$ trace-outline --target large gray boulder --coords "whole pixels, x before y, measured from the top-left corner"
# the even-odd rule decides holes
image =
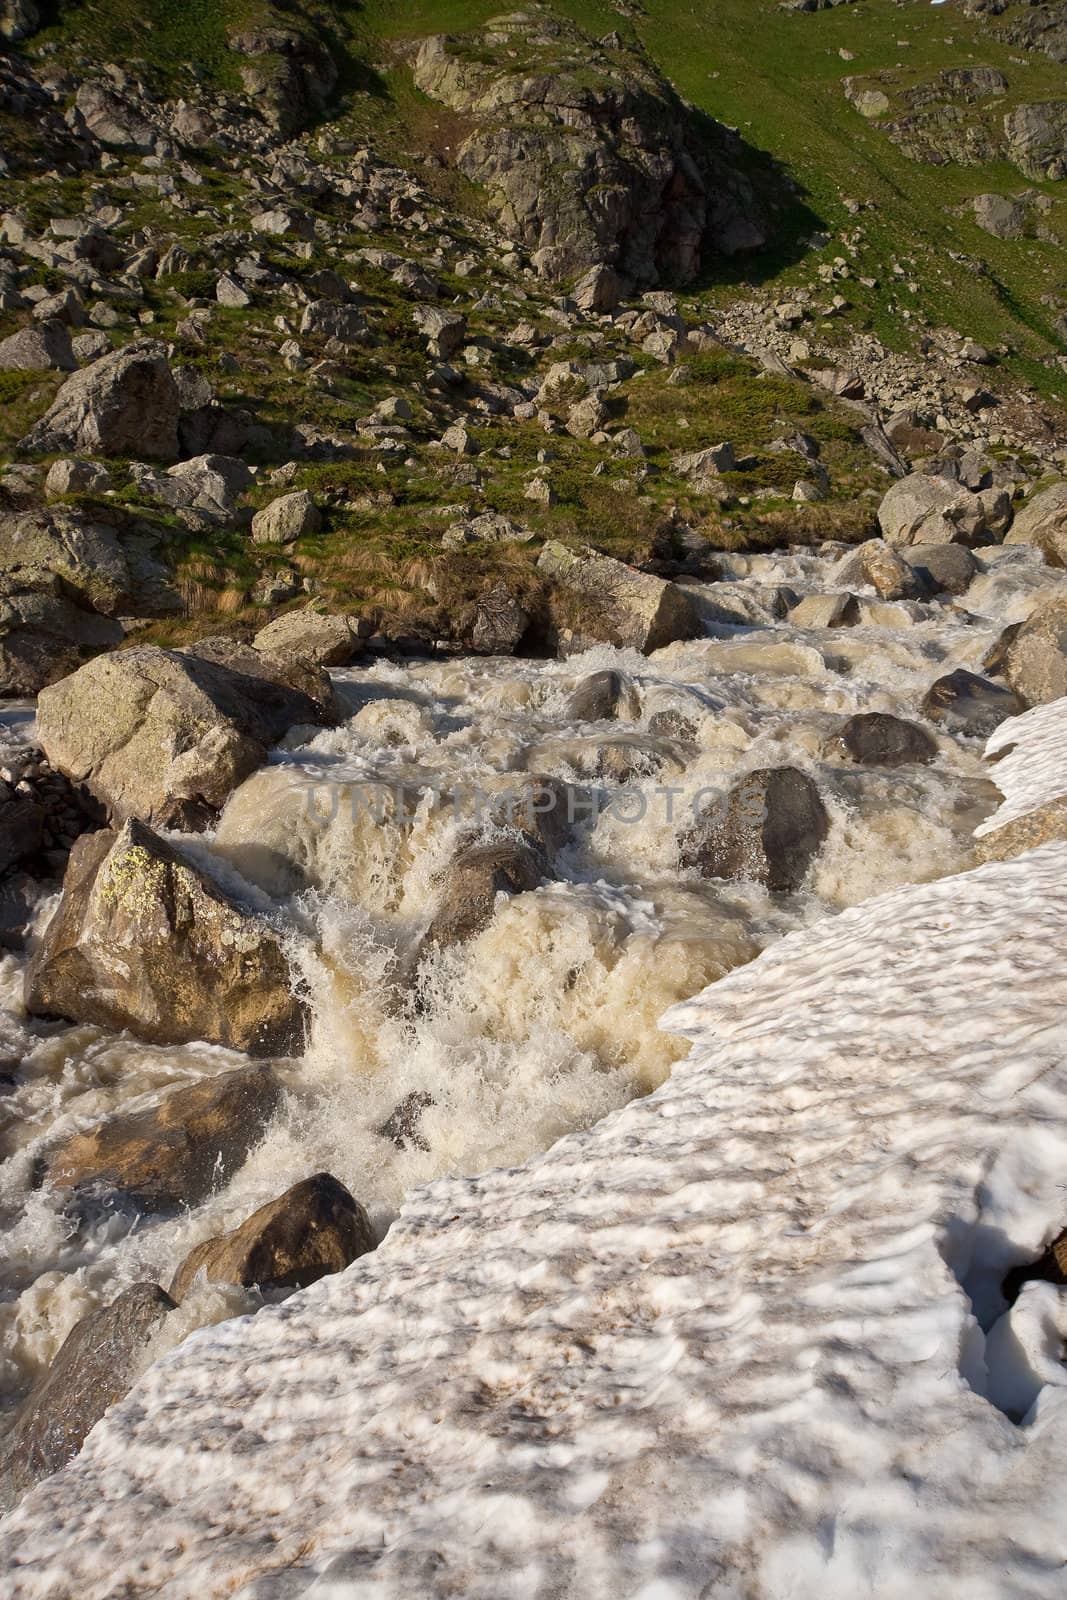
[[[277,680],[259,656],[260,676],[184,652],[141,646],[92,660],[70,676],[43,690],[38,703],[38,738],[52,765],[76,783],[84,784],[118,822],[132,815],[158,826],[199,828],[212,821],[233,789],[265,760],[267,751],[293,724],[322,723],[324,710],[308,695]]]
[[[322,523],[321,515],[310,493],[301,489],[277,498],[257,512],[252,522],[252,541],[257,544],[289,544],[304,536],[318,532]]]
[[[958,483],[943,477],[912,474],[895,482],[887,492],[879,508],[878,518],[884,540],[896,547],[920,544],[955,543],[974,545],[993,542],[1005,532],[1011,521],[1011,500],[1004,490],[994,489],[973,493]]]
[[[1038,606],[1007,645],[1004,655],[1003,673],[1012,690],[1026,707],[1046,704],[1067,694],[1067,599],[1057,598]]]
[[[39,1174],[40,1180],[71,1199],[75,1210],[133,1208],[153,1215],[193,1206],[227,1183],[261,1139],[283,1096],[280,1082],[270,1066],[258,1065],[214,1074],[172,1090],[146,1109],[118,1114],[86,1130],[70,1135],[46,1155]]]
[[[466,176],[485,187],[488,203],[503,231],[532,253],[535,266],[549,278],[566,278],[600,265],[609,266],[636,285],[689,281],[697,272],[705,239],[726,251],[764,243],[752,191],[734,163],[736,147],[723,130],[710,129],[699,139],[681,102],[639,48],[612,35],[598,43],[574,26],[538,8],[499,16],[471,38],[432,37],[423,42],[414,64],[415,80],[420,90],[457,111],[472,129],[459,148],[455,163]]]
[[[271,656],[307,661],[324,668],[348,665],[364,649],[364,641],[359,632],[356,619],[344,614],[326,614],[309,606],[283,613],[256,634],[253,643],[256,650]]]
[[[138,463],[130,470],[142,495],[158,501],[187,516],[183,519],[195,525],[231,525],[236,518],[240,496],[253,484],[253,474],[241,459],[214,454],[204,454],[179,463],[163,472]]]
[[[183,1300],[200,1272],[207,1281],[273,1290],[302,1288],[324,1276],[344,1270],[353,1261],[375,1248],[375,1239],[366,1211],[340,1182],[327,1173],[319,1173],[292,1186],[278,1198],[261,1207],[236,1229],[201,1242],[184,1258],[169,1288],[175,1301]]]
[[[50,320],[38,325],[24,328],[0,341],[0,369],[30,371],[54,370],[72,372],[77,366],[68,328],[58,320]]]
[[[687,595],[673,583],[635,569],[586,547],[575,551],[553,540],[546,544],[538,560],[538,569],[553,585],[556,592],[553,608],[560,642],[580,648],[597,641],[632,647],[646,654],[671,642],[700,636],[703,631],[696,611]]]
[[[1005,115],[1004,126],[1009,158],[1026,176],[1036,181],[1048,180],[1057,181],[1067,177],[1067,99],[1019,105]]]
[[[176,1303],[156,1284],[146,1282],[133,1285],[110,1304],[79,1321],[67,1337],[48,1370],[30,1392],[0,1450],[0,1508],[7,1510],[34,1484],[56,1472],[77,1455],[88,1432],[110,1407],[123,1398],[143,1371],[148,1344]]]
[[[1054,484],[1035,495],[1016,516],[1011,530],[1005,540],[1006,544],[1029,544],[1040,550],[1049,566],[1067,569],[1067,481]]]
[[[60,904],[30,962],[25,979],[25,1003],[31,1014],[57,1016],[118,1031],[125,1028],[149,1042],[167,1044],[204,1040],[260,1056],[297,1054],[303,1048],[305,1008],[294,993],[288,964],[277,933],[150,829],[130,818],[118,833],[106,829],[81,837],[72,850]]]
[[[57,581],[60,592],[80,607],[107,616],[168,614],[179,607],[180,599],[172,587],[170,570],[161,558],[159,537],[155,532],[124,521],[117,511],[114,521],[104,520],[106,513],[59,505],[0,519],[0,580],[23,591],[37,589],[52,593]]]
[[[179,393],[166,359],[165,347],[157,341],[140,340],[103,358],[66,380],[50,409],[20,442],[20,449],[33,453],[83,452],[91,455],[147,457],[168,462],[178,458]]]

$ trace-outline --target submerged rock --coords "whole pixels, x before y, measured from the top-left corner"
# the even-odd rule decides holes
[[[186,653],[143,646],[96,659],[41,693],[38,709],[38,737],[51,763],[74,782],[85,784],[119,821],[133,815],[158,826],[201,827],[213,819],[233,789],[265,760],[267,748],[295,724],[322,722],[322,708],[306,694],[267,677],[267,665],[257,656],[259,676]]]
[[[146,1111],[116,1115],[95,1127],[67,1138],[44,1159],[40,1179],[86,1203],[129,1205],[153,1214],[195,1205],[227,1182],[259,1141],[281,1100],[281,1085],[269,1066],[256,1066],[211,1076],[170,1092]]]
[[[8,1510],[29,1487],[60,1469],[77,1454],[88,1432],[112,1405],[125,1396],[142,1371],[146,1347],[176,1303],[157,1284],[146,1282],[133,1285],[107,1306],[82,1319],[73,1327],[46,1373],[31,1390],[0,1450],[0,1507]]]
[[[297,1054],[303,1047],[305,1007],[292,991],[291,973],[278,936],[264,920],[232,898],[190,861],[134,818],[118,834],[106,829],[80,839],[71,853],[61,901],[30,963],[25,979],[25,1001],[30,1014],[59,1016],[116,1030],[127,1028],[148,1042],[171,1043],[205,1040],[260,1056]]]
[[[207,1280],[269,1290],[302,1288],[324,1276],[340,1271],[376,1246],[368,1215],[343,1184],[327,1173],[319,1173],[292,1186],[278,1198],[258,1209],[240,1227],[195,1245],[179,1267],[170,1286],[170,1294],[178,1303],[184,1299],[200,1271]]]
[[[800,885],[829,832],[829,818],[813,779],[794,767],[782,767],[751,772],[731,789],[724,806],[701,819],[682,845],[682,864],[710,878],[753,880],[775,891],[795,891]]]

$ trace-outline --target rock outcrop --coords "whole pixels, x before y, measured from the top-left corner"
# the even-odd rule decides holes
[[[615,36],[598,43],[571,24],[532,8],[497,18],[477,35],[429,38],[421,46],[414,67],[417,86],[475,124],[455,157],[460,171],[485,188],[491,210],[504,231],[531,252],[536,266],[548,278],[563,278],[605,263],[636,285],[688,282],[696,273],[705,242],[727,252],[764,243],[751,190],[728,160],[729,139],[720,129],[720,150],[712,151],[698,139],[688,112],[645,56]]]
[[[255,1211],[240,1227],[196,1245],[179,1267],[170,1286],[170,1296],[182,1302],[200,1272],[209,1281],[273,1290],[302,1288],[324,1276],[338,1272],[375,1247],[375,1239],[366,1211],[340,1182],[327,1173],[319,1173],[292,1186],[284,1194]]]
[[[204,1040],[259,1056],[299,1054],[304,1044],[305,1015],[277,932],[262,918],[232,897],[193,863],[141,823],[130,818],[118,833],[105,829],[80,839],[70,855],[61,902],[30,961],[25,980],[25,1003],[31,1014],[58,1016],[119,1031],[125,1027],[148,1042],[168,1044]]]

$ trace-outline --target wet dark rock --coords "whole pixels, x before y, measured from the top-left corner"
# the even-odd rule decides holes
[[[928,764],[937,756],[937,744],[931,735],[918,724],[884,713],[860,713],[847,718],[830,742],[828,752],[865,765],[894,767],[914,763]]]
[[[514,895],[536,889],[546,872],[545,857],[529,844],[504,840],[496,843],[472,845],[459,852],[442,875],[439,906],[426,936],[427,944],[444,946],[465,942],[473,937],[491,922],[497,894]]]
[[[33,1386],[0,1450],[0,1506],[7,1510],[34,1484],[56,1472],[77,1455],[88,1432],[110,1407],[123,1398],[140,1375],[147,1347],[175,1303],[157,1284],[145,1282],[133,1285],[109,1305],[78,1322],[67,1337],[46,1374]]]
[[[927,692],[922,705],[923,714],[950,734],[986,738],[1008,717],[1016,715],[1025,708],[1014,692],[983,677],[961,668],[938,679]]]
[[[570,695],[564,709],[564,720],[575,723],[604,721],[613,719],[632,720],[639,714],[639,700],[631,682],[623,673],[613,670],[595,672],[580,682]]]
[[[329,1274],[338,1272],[376,1246],[367,1212],[338,1180],[323,1171],[296,1184],[278,1198],[261,1207],[236,1229],[202,1242],[189,1251],[170,1284],[170,1296],[181,1303],[201,1271],[207,1281],[273,1290],[302,1288]]]
[[[68,1137],[45,1157],[38,1174],[41,1180],[69,1194],[83,1206],[131,1206],[149,1213],[168,1212],[197,1204],[228,1181],[262,1137],[283,1096],[280,1083],[270,1067],[260,1065],[208,1077],[167,1093],[157,1104],[144,1111],[119,1114],[86,1131]]]
[[[420,1130],[422,1112],[435,1104],[433,1096],[423,1090],[413,1090],[401,1100],[390,1115],[376,1131],[400,1149],[411,1147],[426,1152],[430,1147]]]
[[[956,596],[964,595],[977,573],[977,564],[969,549],[959,544],[941,543],[914,545],[906,549],[903,557],[933,593],[946,593]]]
[[[754,770],[732,788],[723,805],[705,814],[682,844],[682,866],[699,871],[704,877],[758,881],[774,891],[797,890],[829,833],[829,818],[813,779],[794,767]]]

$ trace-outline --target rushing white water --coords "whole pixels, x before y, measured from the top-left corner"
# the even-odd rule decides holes
[[[32,1025],[20,1010],[21,959],[0,961],[5,1053],[22,1061],[3,1103],[4,1162],[0,1168],[0,1382],[10,1402],[48,1363],[75,1320],[135,1280],[166,1282],[193,1243],[236,1223],[297,1179],[326,1168],[348,1185],[384,1232],[408,1193],[428,1180],[517,1164],[663,1083],[685,1047],[656,1027],[660,1015],[781,938],[878,891],[958,873],[973,864],[972,831],[997,804],[978,742],[940,736],[932,766],[863,770],[823,756],[825,741],[849,712],[883,710],[914,717],[932,680],[959,665],[976,668],[1005,623],[1026,614],[1039,594],[1067,582],[1024,546],[988,552],[965,604],[869,605],[870,621],[852,628],[800,630],[779,619],[783,585],[798,595],[833,591],[839,552],[727,557],[728,581],[692,587],[710,619],[743,609],[745,624],[708,623],[708,638],[669,647],[648,658],[603,647],[564,664],[496,659],[372,665],[339,676],[353,713],[344,725],[277,756],[232,797],[213,836],[176,841],[286,919],[293,962],[310,989],[313,1030],[305,1058],[278,1065],[287,1090],[285,1108],[239,1173],[205,1204],[177,1217],[77,1224],[32,1177],[36,1156],[59,1136],[150,1100],[161,1088],[241,1063],[241,1057],[207,1045],[155,1048],[90,1027]],[[755,884],[707,883],[678,865],[695,793],[726,789],[747,771],[787,763],[815,777],[831,817],[830,834],[800,893],[774,896]],[[421,942],[445,892],[443,871],[459,846],[487,831],[456,793],[511,791],[536,774],[574,785],[578,811],[542,887],[499,902],[490,925],[461,947],[428,949]],[[568,722],[567,697],[582,677],[610,666],[632,685],[625,718],[595,725]],[[201,1290],[170,1318],[159,1348],[203,1324],[259,1303],[253,1294]],[[429,1097],[416,1141],[399,1148],[379,1130],[400,1101],[415,1091]],[[413,817],[373,816],[351,798],[406,784]],[[679,712],[690,726],[666,734],[654,717]],[[585,803],[593,790],[617,806],[594,817]]]
[[[1035,1258],[1063,1225],[1067,1140],[1067,1046],[1060,953],[1067,910],[1067,843],[931,884],[900,889],[793,934],[664,1019],[694,1045],[667,1085],[515,1170],[442,1180],[413,1193],[380,1249],[280,1306],[198,1335],[154,1366],[93,1432],[76,1462],[32,1492],[0,1529],[0,1555],[13,1599],[315,1600],[502,1600],[949,1600],[1059,1600],[1067,1557],[1061,1498],[1067,1446],[1064,1291],[1033,1282],[1008,1311],[998,1288],[1007,1270]],[[1067,700],[1043,718],[1041,760],[1067,758]]]

